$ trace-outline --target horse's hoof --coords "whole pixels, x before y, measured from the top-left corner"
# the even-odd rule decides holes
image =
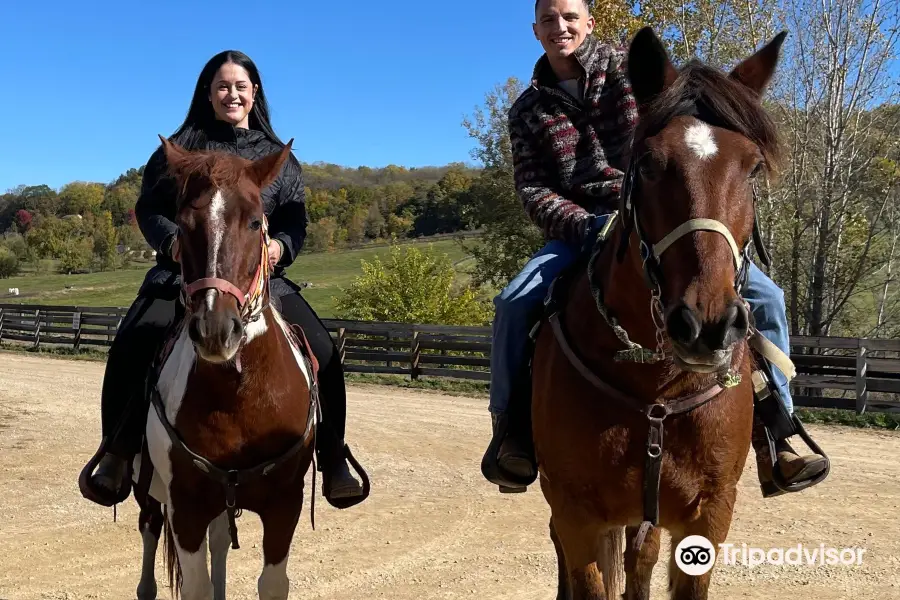
[[[155,582],[153,582],[145,586],[142,584],[138,586],[137,593],[137,600],[157,600],[157,586]]]

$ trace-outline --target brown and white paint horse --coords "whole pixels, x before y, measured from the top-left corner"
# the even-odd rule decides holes
[[[184,600],[225,598],[226,561],[229,545],[239,548],[233,516],[243,509],[256,513],[262,520],[264,567],[258,581],[259,598],[271,600],[288,598],[289,583],[286,571],[290,544],[301,513],[305,475],[312,464],[317,411],[314,361],[302,334],[291,329],[270,302],[268,283],[267,224],[259,192],[274,180],[290,151],[291,142],[280,152],[254,162],[226,153],[189,152],[161,137],[170,169],[180,190],[176,219],[185,316],[174,329],[147,389],[153,400],[148,416],[145,451],[135,459],[135,497],[141,507],[140,527],[144,542],[144,560],[137,598],[144,600],[157,597],[154,563],[162,525],[165,520],[170,589],[174,579]],[[140,471],[148,455],[154,471]],[[210,552],[212,580],[207,566],[207,548]]]
[[[673,549],[687,536],[702,535],[717,549],[729,533],[739,480],[750,448],[753,419],[752,362],[750,348],[766,344],[752,327],[752,316],[740,294],[749,259],[746,251],[754,231],[754,177],[774,168],[779,152],[775,126],[761,105],[761,96],[775,69],[784,33],[727,74],[695,61],[676,71],[661,42],[649,28],[637,33],[629,49],[628,70],[641,120],[634,138],[618,217],[584,268],[553,284],[561,294],[550,298],[550,326],[541,327],[535,342],[532,418],[541,489],[551,509],[550,533],[559,557],[559,600],[598,600],[618,595],[624,561],[626,599],[648,600],[651,576],[660,548],[660,527],[671,532]],[[669,566],[669,590],[675,600],[707,599],[712,571],[695,577],[677,569],[674,551]]]

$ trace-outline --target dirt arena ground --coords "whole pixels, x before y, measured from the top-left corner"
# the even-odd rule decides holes
[[[295,538],[289,568],[293,598],[338,600],[495,598],[548,600],[555,598],[555,555],[547,534],[548,510],[538,489],[519,495],[501,495],[480,477],[479,462],[490,432],[485,400],[370,386],[350,388],[348,437],[372,477],[373,491],[369,501],[348,511],[337,511],[318,497],[315,533],[310,528],[307,507]],[[99,440],[99,400],[103,364],[0,354],[0,600],[134,598],[142,550],[133,500],[119,507],[117,523],[112,512],[81,499],[76,476]],[[807,547],[865,548],[861,566],[733,566],[717,565],[711,598],[878,599],[900,598],[900,434],[843,428],[809,427],[833,460],[833,474],[826,483],[798,495],[763,501],[757,492],[755,466],[748,460],[729,542],[767,548]],[[229,598],[254,598],[261,561],[259,521],[248,512],[240,520],[242,549],[229,553],[228,580]],[[668,541],[655,574],[654,598],[665,598],[663,587]],[[170,597],[160,577],[160,598]]]

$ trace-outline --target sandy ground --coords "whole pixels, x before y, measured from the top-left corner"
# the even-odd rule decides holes
[[[527,494],[501,495],[480,477],[479,462],[490,432],[486,401],[372,386],[350,388],[348,438],[372,477],[373,493],[366,503],[343,512],[318,499],[315,532],[310,529],[307,507],[296,535],[289,564],[292,598],[341,600],[371,598],[414,599],[496,598],[555,599],[555,556],[547,532],[548,510],[536,486]],[[119,507],[117,523],[111,511],[82,500],[77,488],[77,475],[99,440],[99,401],[103,364],[0,354],[0,600],[134,598],[140,570],[141,540],[136,530],[137,510],[132,500]],[[865,549],[862,566],[747,566],[717,564],[711,598],[876,599],[900,598],[900,434],[826,427],[808,428],[834,460],[830,480],[804,493],[765,501],[757,494],[755,466],[748,460],[729,541],[768,549],[807,545]],[[228,581],[229,598],[255,598],[261,560],[259,520],[247,512],[239,521],[242,548],[229,554]],[[668,543],[665,539],[663,555],[655,573],[655,598],[662,598]],[[160,598],[170,597],[160,577]]]

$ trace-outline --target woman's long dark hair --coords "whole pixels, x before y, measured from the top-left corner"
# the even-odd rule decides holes
[[[279,145],[284,145],[275,133],[270,122],[269,109],[259,71],[253,61],[245,54],[236,50],[226,50],[212,57],[206,64],[199,75],[187,115],[181,126],[174,133],[170,139],[188,149],[195,149],[201,146],[206,139],[206,132],[217,122],[214,110],[209,99],[210,88],[213,78],[220,67],[229,62],[244,68],[249,75],[252,84],[258,86],[253,106],[249,115],[249,129],[260,131]]]

